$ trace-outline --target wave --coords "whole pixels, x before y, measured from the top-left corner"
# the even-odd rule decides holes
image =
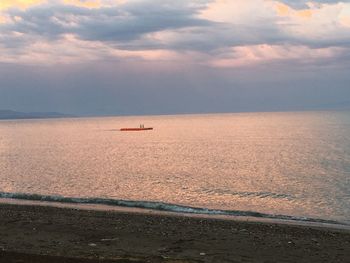
[[[68,197],[56,195],[44,195],[36,194],[16,193],[0,192],[0,198],[23,200],[35,201],[54,202],[72,204],[90,204],[114,206],[134,208],[138,208],[170,212],[191,214],[214,215],[249,217],[262,218],[280,220],[287,220],[307,222],[344,225],[344,223],[337,222],[337,221],[294,216],[269,214],[251,211],[229,210],[212,209],[179,205],[169,203],[152,201],[143,201],[123,200],[104,198],[84,198]]]

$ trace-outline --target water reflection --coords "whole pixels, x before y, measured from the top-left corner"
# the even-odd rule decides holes
[[[259,113],[208,115],[161,116],[19,121],[0,121],[0,191],[44,194],[49,195],[55,194],[79,197],[100,197],[133,200],[161,201],[185,205],[232,210],[247,210],[260,212],[325,218],[339,220],[350,220],[350,141],[348,137],[350,133],[350,112],[301,112],[299,113]],[[140,122],[156,128],[147,132],[118,132],[119,127],[136,127]]]

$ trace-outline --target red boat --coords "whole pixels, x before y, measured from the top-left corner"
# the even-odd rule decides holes
[[[142,131],[149,130],[153,130],[153,128],[151,127],[144,127],[140,128],[121,128],[120,131]]]

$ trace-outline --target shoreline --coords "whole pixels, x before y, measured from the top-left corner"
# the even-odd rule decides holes
[[[323,227],[250,221],[231,220],[196,216],[184,216],[171,213],[167,214],[104,210],[94,210],[64,207],[10,204],[0,203],[0,262],[75,262],[226,262],[350,262],[350,231],[346,229],[336,229]]]
[[[346,222],[337,221],[318,218],[306,218],[306,220],[300,220],[301,217],[295,216],[280,215],[275,217],[271,213],[271,217],[244,215],[216,214],[176,211],[156,209],[140,207],[135,206],[135,207],[119,205],[111,205],[100,203],[79,203],[71,202],[49,201],[43,201],[26,199],[8,198],[0,197],[0,204],[10,204],[22,206],[22,205],[64,208],[68,208],[81,210],[102,211],[111,211],[125,213],[134,213],[160,215],[191,217],[206,219],[217,219],[238,221],[245,222],[268,223],[274,224],[289,225],[302,226],[309,227],[326,228],[338,230],[346,230],[350,232],[350,224]],[[254,214],[261,214],[258,212],[242,211],[242,212]],[[203,208],[189,207],[187,208],[201,209]],[[226,210],[212,210],[215,211],[228,211]],[[172,205],[174,204],[169,204],[163,203],[167,205]]]

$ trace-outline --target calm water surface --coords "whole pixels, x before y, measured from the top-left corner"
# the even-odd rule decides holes
[[[260,113],[196,115],[124,117],[40,120],[0,121],[0,193],[18,193],[90,198],[95,197],[125,200],[153,201],[214,209],[252,211],[270,214],[276,214],[336,220],[350,223],[350,112],[300,112],[296,113]],[[137,126],[141,123],[154,127],[154,131],[140,132],[119,132],[119,128]]]

